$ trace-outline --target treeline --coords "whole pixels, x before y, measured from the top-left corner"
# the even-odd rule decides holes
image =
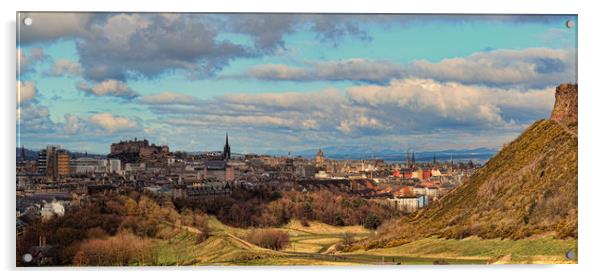
[[[64,216],[51,219],[45,222],[33,222],[17,241],[17,258],[18,260],[42,239],[54,250],[47,251],[53,259],[53,265],[151,265],[157,263],[156,240],[170,239],[188,227],[192,227],[197,236],[197,244],[203,241],[209,236],[208,219],[207,214],[215,215],[221,222],[232,226],[257,228],[276,227],[287,224],[293,219],[297,219],[307,226],[309,221],[317,221],[337,226],[361,225],[374,230],[383,222],[396,216],[396,211],[380,204],[355,196],[325,190],[310,192],[305,192],[262,190],[237,190],[229,197],[193,201],[181,200],[173,201],[167,197],[150,196],[136,192],[131,192],[126,195],[96,195],[82,201],[80,205],[67,209]],[[288,236],[277,231],[259,229],[249,234],[249,241],[266,248],[278,250],[287,246],[289,242]],[[17,262],[19,266],[27,263]]]
[[[292,219],[297,219],[304,223],[308,221],[317,221],[336,226],[361,225],[374,230],[383,222],[397,216],[398,212],[384,205],[363,198],[342,193],[336,193],[326,190],[308,192],[288,191],[283,192],[267,190],[237,190],[229,197],[191,201],[187,200],[175,200],[176,208],[199,210],[214,215],[223,223],[238,227],[267,227],[280,226],[286,224]]]
[[[84,204],[67,210],[64,216],[55,218],[48,221],[31,224],[22,237],[17,240],[17,259],[33,247],[39,244],[40,239],[45,239],[47,245],[54,248],[50,252],[55,265],[121,265],[152,264],[155,254],[152,238],[168,239],[179,232],[177,228],[181,226],[188,226],[196,228],[199,232],[197,236],[199,242],[204,240],[208,235],[207,216],[201,212],[194,212],[190,210],[177,211],[170,200],[157,200],[137,192],[133,192],[127,195],[95,196]]]

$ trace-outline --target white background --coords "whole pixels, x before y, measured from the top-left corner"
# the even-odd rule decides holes
[[[390,0],[320,0],[273,0],[269,1],[221,0],[212,2],[185,0],[148,0],[134,1],[102,0],[96,1],[34,0],[6,1],[0,3],[2,41],[0,45],[2,90],[1,95],[1,157],[0,164],[2,205],[0,259],[2,267],[3,278],[110,278],[114,277],[161,278],[168,276],[205,278],[252,277],[287,278],[285,279],[322,277],[341,278],[447,278],[581,278],[602,277],[602,254],[600,222],[602,185],[598,182],[602,177],[600,144],[602,126],[599,122],[602,118],[602,75],[600,69],[602,14],[595,1],[523,0],[462,0],[450,1],[418,0],[402,2]],[[15,24],[16,11],[119,11],[226,12],[343,12],[366,13],[516,13],[543,14],[547,13],[578,14],[579,25],[578,36],[580,102],[579,115],[579,136],[579,265],[563,265],[531,266],[523,265],[501,266],[423,266],[349,267],[207,267],[97,268],[39,268],[26,270],[15,268],[15,152],[16,62]],[[172,276],[166,272],[179,272]]]

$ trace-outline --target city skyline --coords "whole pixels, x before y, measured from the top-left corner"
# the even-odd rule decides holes
[[[107,154],[110,143],[125,139],[146,138],[158,144],[166,144],[175,150],[220,150],[226,130],[236,153],[262,153],[277,150],[299,151],[326,146],[339,146],[428,150],[498,148],[534,121],[548,116],[554,100],[554,87],[563,82],[576,83],[576,28],[565,27],[566,20],[577,21],[575,16],[370,15],[234,14],[143,14],[31,13],[32,26],[19,25],[18,70],[17,146],[40,148],[49,144],[60,144],[76,151]]]

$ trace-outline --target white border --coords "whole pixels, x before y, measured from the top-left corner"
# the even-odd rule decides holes
[[[236,277],[305,278],[312,276],[346,278],[420,278],[424,277],[457,278],[507,278],[511,276],[543,278],[573,278],[590,277],[602,273],[600,241],[600,199],[602,192],[598,180],[598,163],[602,158],[600,150],[602,139],[600,130],[602,85],[599,69],[601,44],[600,37],[601,17],[594,1],[538,0],[461,0],[453,1],[417,0],[401,3],[390,0],[324,0],[320,1],[274,0],[261,1],[239,0],[202,1],[186,0],[151,0],[131,1],[107,0],[97,1],[37,0],[22,0],[18,1],[4,1],[1,9],[3,38],[0,48],[4,59],[1,77],[4,85],[2,119],[2,158],[0,164],[2,196],[4,200],[0,260],[5,278],[22,277],[98,278],[126,276],[161,278],[168,276],[164,271],[178,271],[177,276],[204,277]],[[85,268],[83,272],[75,272],[71,269],[59,268],[25,271],[14,268],[14,221],[15,139],[15,25],[16,11],[120,11],[197,12],[322,12],[355,13],[514,13],[540,14],[553,13],[579,15],[579,58],[580,104],[579,205],[579,265],[539,266],[494,266],[364,267],[241,267],[225,268],[211,267],[189,268],[128,268],[124,269],[106,268]],[[48,274],[48,270],[59,272]]]

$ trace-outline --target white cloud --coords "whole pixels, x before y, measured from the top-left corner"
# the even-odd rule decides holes
[[[30,81],[17,81],[17,103],[20,104],[28,101],[33,99],[36,96],[37,92],[37,88],[34,82]]]
[[[365,115],[359,115],[350,118],[342,120],[336,129],[346,134],[348,134],[358,129],[366,128],[371,129],[379,129],[388,128],[379,121],[379,120],[373,117],[369,117]]]
[[[86,121],[75,115],[69,114],[64,115],[65,122],[63,125],[64,131],[68,134],[76,134],[86,128]]]
[[[280,64],[267,64],[255,66],[248,70],[246,75],[253,78],[264,80],[280,80],[303,81],[317,81],[321,80],[338,81],[350,80],[377,83],[385,83],[394,78],[401,78],[405,73],[404,66],[390,62],[357,58],[343,60],[320,62],[307,62],[304,67],[296,67]]]
[[[398,109],[397,115],[420,121],[428,128],[443,127],[447,125],[482,125],[487,126],[512,125],[514,121],[513,117],[521,115],[504,115],[503,109],[511,109],[517,111],[546,111],[551,110],[554,100],[554,88],[523,91],[516,89],[504,89],[447,82],[443,83],[432,80],[418,79],[394,80],[388,86],[358,86],[349,88],[347,92],[352,101],[360,105],[366,105],[378,111],[391,112]]]
[[[196,98],[191,96],[172,92],[165,92],[155,95],[145,96],[140,99],[140,103],[147,104],[153,104],[157,105],[162,104],[182,104],[187,105],[194,104],[197,100]]]
[[[179,105],[175,106],[150,104],[149,108],[158,115],[159,121],[175,127],[190,126],[205,127],[209,129],[254,128],[270,131],[298,131],[303,133],[313,131],[341,136],[362,137],[380,135],[384,136],[403,135],[449,131],[460,133],[480,131],[517,131],[537,119],[547,117],[554,103],[554,88],[524,90],[499,88],[476,85],[465,85],[454,82],[440,82],[428,79],[404,79],[392,81],[389,85],[356,86],[350,87],[343,91],[332,89],[310,93],[288,92],[284,93],[240,94],[227,95],[208,100],[198,100],[188,106]]]
[[[49,117],[50,114],[48,108],[44,106],[39,106],[27,104],[28,105],[21,106],[16,109],[17,117],[17,124],[20,125],[20,132],[29,131],[36,131],[42,133],[46,132],[53,128],[52,122]]]
[[[58,60],[54,63],[49,71],[49,74],[53,76],[57,76],[70,75],[75,76],[79,75],[81,71],[81,67],[79,63],[64,59],[59,59],[61,60]]]
[[[412,71],[416,76],[445,81],[454,81],[469,84],[487,84],[500,86],[539,87],[549,86],[567,82],[576,82],[576,59],[575,52],[571,50],[562,50],[542,48],[531,48],[518,50],[496,50],[489,52],[478,52],[466,57],[444,59],[438,62],[429,62],[424,60],[416,61],[412,64]]]
[[[110,113],[99,113],[101,114],[96,114],[89,117],[88,119],[91,123],[96,124],[100,126],[110,133],[113,133],[117,131],[128,130],[137,127],[137,124],[133,121],[127,118],[123,117],[115,116]]]
[[[371,83],[384,84],[396,79],[405,78],[418,78],[457,82],[465,84],[480,84],[501,87],[532,88],[541,88],[555,85],[566,82],[576,82],[576,59],[575,50],[538,48],[515,50],[496,50],[488,52],[477,52],[465,57],[450,58],[435,62],[420,60],[404,65],[390,62],[357,58],[322,62],[306,62],[303,66],[298,67],[281,64],[265,64],[252,67],[245,74],[232,77],[248,77],[263,80],[313,81],[359,81]]]
[[[89,94],[97,96],[111,96],[125,98],[133,98],[139,95],[131,89],[129,87],[126,83],[116,80],[108,79],[110,80],[105,80],[93,86],[83,82],[78,83],[77,86],[78,89]]]
[[[300,80],[308,77],[308,73],[306,69],[280,64],[264,64],[255,66],[248,70],[248,75],[254,78],[265,80]]]
[[[34,70],[34,66],[40,62],[41,62],[48,58],[48,57],[44,52],[42,48],[34,47],[29,50],[29,52],[25,51],[20,48],[17,49],[17,53],[18,65],[19,66],[17,74],[24,75]]]

